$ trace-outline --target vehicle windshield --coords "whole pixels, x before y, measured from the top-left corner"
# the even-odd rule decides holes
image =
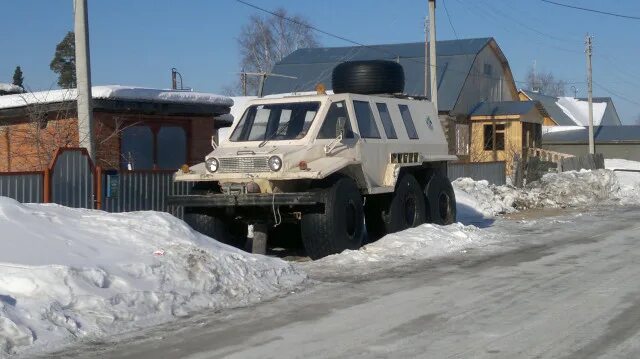
[[[297,103],[289,103],[254,105],[249,107],[246,111],[230,137],[230,141],[236,142],[251,141],[290,140],[303,138],[307,133],[317,113],[320,106],[320,102],[299,102]]]

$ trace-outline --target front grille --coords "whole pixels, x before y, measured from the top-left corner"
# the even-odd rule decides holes
[[[241,173],[260,172],[266,172],[270,171],[268,164],[268,157],[236,157],[232,158],[219,158],[219,173],[233,173],[237,172]]]

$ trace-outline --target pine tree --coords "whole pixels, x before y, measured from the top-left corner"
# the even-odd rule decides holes
[[[50,68],[53,72],[58,74],[58,85],[63,88],[72,88],[77,87],[75,65],[75,39],[74,32],[69,31],[64,38],[56,47],[55,55],[50,64]]]
[[[20,66],[17,66],[14,72],[13,77],[13,84],[22,87],[24,87],[23,84],[24,79],[22,71]]]

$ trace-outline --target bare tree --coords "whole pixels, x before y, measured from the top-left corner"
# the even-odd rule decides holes
[[[527,87],[534,92],[538,92],[545,95],[559,97],[565,95],[565,91],[566,83],[562,80],[556,80],[556,79],[552,72],[543,72],[539,73],[534,70],[533,65],[529,70],[526,81],[527,81]]]
[[[248,23],[244,25],[237,40],[241,54],[240,68],[247,72],[269,73],[275,64],[294,51],[301,48],[317,47],[319,43],[317,38],[306,19],[299,15],[289,15],[285,9],[280,8],[275,11],[275,15],[269,15],[262,17],[255,15],[251,16]],[[246,80],[247,94],[256,94],[259,81],[259,77],[247,76]],[[242,87],[242,82],[239,77],[237,84],[232,90],[240,94]],[[227,88],[228,92],[232,88]]]

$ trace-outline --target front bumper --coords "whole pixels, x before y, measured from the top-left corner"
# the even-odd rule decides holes
[[[221,194],[199,195],[184,195],[170,196],[167,198],[168,204],[186,207],[251,207],[274,206],[288,205],[297,206],[311,206],[324,203],[323,197],[321,192],[302,192],[298,193],[258,193],[236,194]]]

